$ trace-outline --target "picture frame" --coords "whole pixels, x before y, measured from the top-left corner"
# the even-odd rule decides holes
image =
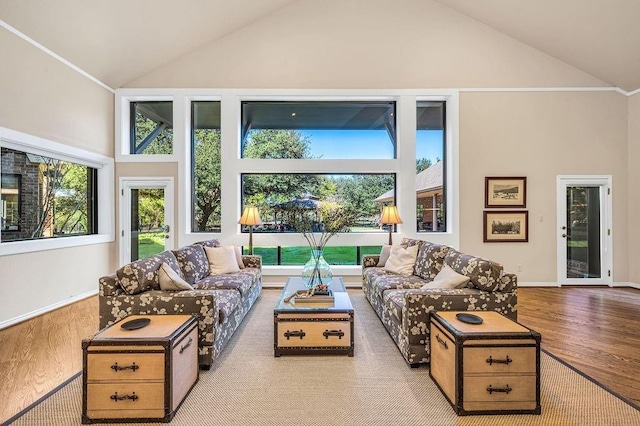
[[[485,177],[485,208],[526,208],[526,177]]]
[[[483,211],[483,226],[484,242],[528,242],[528,211],[515,210],[511,211]]]

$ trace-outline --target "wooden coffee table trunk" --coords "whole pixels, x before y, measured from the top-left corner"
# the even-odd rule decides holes
[[[468,312],[443,311],[432,313],[430,324],[430,344],[431,354],[430,375],[449,401],[458,415],[485,414],[540,414],[540,334],[521,325],[495,312],[478,311]],[[472,314],[483,318],[483,324],[467,324],[455,318],[458,313]]]
[[[173,417],[187,395],[198,380],[198,343],[197,316],[183,315],[135,315],[126,318],[98,332],[93,338],[83,340],[83,402],[82,423],[125,422],[169,422]],[[152,321],[145,327],[135,330],[123,330],[121,324],[140,318],[148,318]]]
[[[300,277],[289,278],[276,307],[274,311],[274,354],[277,358],[282,355],[302,355],[345,354],[352,357],[354,353],[354,311],[343,281],[341,277],[334,277],[330,287],[335,298],[334,302],[326,303],[305,303],[296,305],[295,299],[285,303],[286,296],[304,288]]]

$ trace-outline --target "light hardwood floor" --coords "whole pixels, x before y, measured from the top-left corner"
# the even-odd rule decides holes
[[[640,294],[640,290],[621,288],[564,287],[560,288],[519,288],[519,321],[542,334],[542,347],[623,396],[640,404]],[[92,297],[0,331],[0,424],[12,417],[82,370],[81,340],[97,332],[98,320],[97,297]]]

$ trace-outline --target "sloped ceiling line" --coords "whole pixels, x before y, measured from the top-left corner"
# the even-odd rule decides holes
[[[509,88],[456,88],[461,92],[552,92],[575,91],[614,91],[628,97],[640,93],[640,88],[630,92],[628,92],[618,87],[562,87],[532,88],[528,87],[524,88],[513,87]],[[4,21],[0,19],[0,27],[4,28],[41,51],[62,63],[110,92],[115,95],[115,89],[100,80],[66,59],[57,54]]]
[[[5,22],[5,21],[0,20],[0,27],[2,27],[53,58],[59,61],[70,68],[112,93],[115,94],[115,90],[106,84],[82,69],[44,46]]]

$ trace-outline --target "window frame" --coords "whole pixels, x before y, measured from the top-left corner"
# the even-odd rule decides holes
[[[122,115],[122,103],[133,99],[148,100],[174,99],[174,156],[178,164],[178,235],[177,246],[182,247],[205,239],[218,238],[223,244],[244,245],[248,244],[248,236],[242,233],[237,221],[241,214],[241,173],[337,173],[341,174],[364,173],[395,173],[398,187],[411,196],[403,196],[399,190],[397,204],[405,223],[398,226],[394,241],[398,242],[401,237],[427,239],[436,243],[459,248],[458,119],[459,91],[454,89],[219,89],[116,89],[116,114],[117,139],[122,132],[123,122],[128,121],[128,109]],[[293,159],[249,159],[241,157],[241,101],[288,101],[389,101],[396,101],[397,153],[395,159],[373,160],[338,160],[316,159],[303,162]],[[221,101],[221,172],[222,176],[221,203],[221,233],[192,232],[191,225],[190,128],[191,119],[190,101]],[[446,101],[446,143],[445,150],[446,208],[446,232],[417,232],[416,221],[411,219],[416,213],[415,176],[416,101]],[[385,242],[386,238],[381,233],[346,233],[330,240],[329,245],[375,246]],[[279,235],[256,234],[253,246],[297,246],[307,244],[301,234]],[[264,267],[265,275],[289,275],[299,273],[300,266],[292,267]],[[145,155],[122,156],[116,152],[116,161],[136,162],[161,161],[157,158],[139,159]],[[358,275],[361,268],[336,266],[334,273],[346,275]],[[122,139],[117,141],[116,150],[121,149]]]
[[[116,162],[139,162],[143,163],[152,162],[178,162],[180,157],[180,153],[185,147],[180,147],[177,142],[176,133],[181,129],[177,119],[184,114],[180,108],[176,106],[175,97],[169,94],[145,95],[146,90],[140,90],[140,94],[128,96],[116,97],[115,110],[115,125],[116,129],[115,136],[115,158]],[[169,101],[173,103],[173,119],[174,123],[173,132],[174,136],[173,143],[173,154],[135,154],[131,153],[132,142],[131,139],[131,118],[132,112],[131,103],[136,102],[153,102],[156,101]]]
[[[94,191],[98,198],[99,214],[96,234],[66,236],[62,238],[53,238],[0,242],[0,256],[72,247],[111,242],[115,240],[114,199],[114,160],[102,155],[10,129],[0,126],[0,146],[29,153],[53,158],[95,168],[98,176],[98,184]]]

